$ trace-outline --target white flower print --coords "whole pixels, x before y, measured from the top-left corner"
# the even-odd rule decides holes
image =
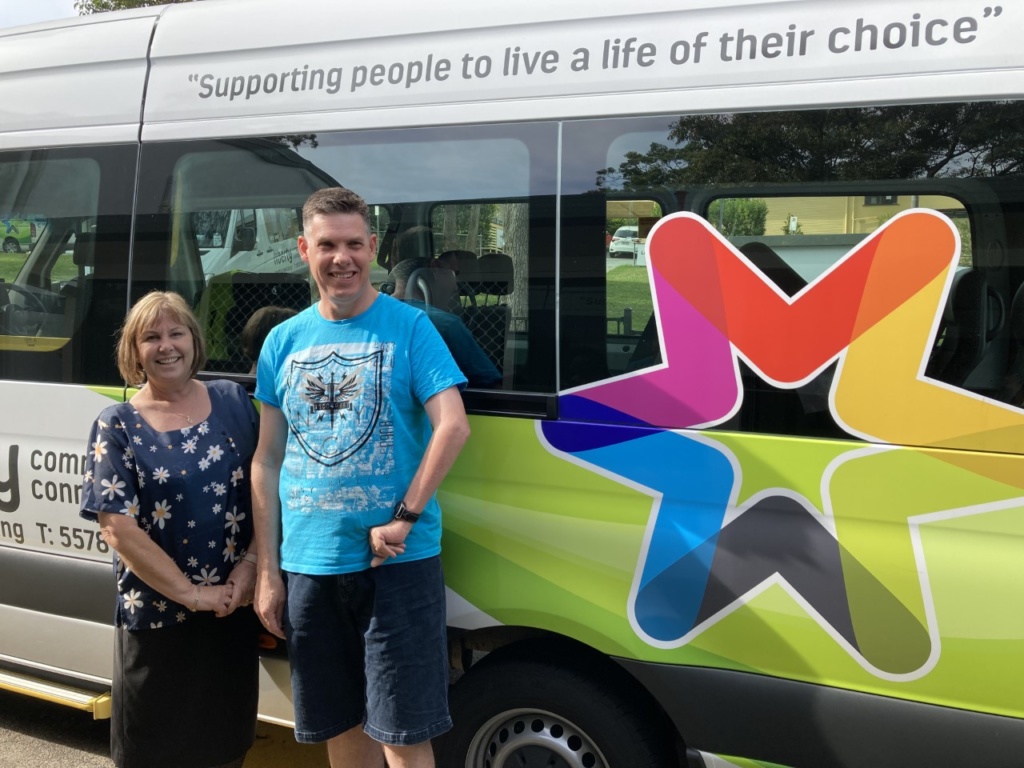
[[[140,598],[142,594],[137,590],[132,589],[126,594],[122,595],[124,606],[131,614],[134,614],[136,608],[142,608],[143,604]]]
[[[100,429],[107,429],[108,425],[109,424],[100,419],[98,419],[97,422]]]
[[[236,544],[234,538],[228,538],[226,541],[226,545],[222,553],[225,562],[231,561],[232,562],[237,559],[235,554],[236,550]]]
[[[142,443],[142,439],[140,436],[136,435],[131,438],[136,445],[141,445]]]
[[[226,495],[227,491],[226,485],[221,483],[214,484],[214,489],[215,495],[220,496]]]
[[[162,613],[166,611],[168,606],[166,600],[160,600],[158,601],[154,601],[153,605],[155,606],[158,612]]]
[[[196,520],[189,520],[187,524],[189,528],[194,528],[196,524]]]
[[[105,488],[100,495],[107,496],[113,500],[115,496],[125,496],[123,489],[126,487],[126,483],[115,475],[111,480],[101,479],[101,485]]]
[[[215,548],[217,544],[215,540],[210,540],[208,543],[208,548],[212,549],[216,549]]]
[[[125,505],[121,511],[122,513],[132,517],[137,518],[140,511],[140,503],[137,495],[130,501],[126,500]]]
[[[187,563],[189,567],[196,567],[198,564],[198,560],[193,556],[188,559]]]
[[[159,622],[152,622],[150,623],[150,627],[151,629],[162,628],[163,624],[162,620]]]
[[[92,446],[94,460],[98,462],[102,460],[103,456],[107,453],[106,448],[107,442],[100,439],[97,439]]]
[[[217,575],[218,568],[206,569],[208,568],[200,568],[200,575],[193,575],[192,579],[197,582],[202,586],[211,586],[220,581],[220,576]]]
[[[231,478],[231,483],[233,487],[237,487],[238,482],[242,481],[244,478],[244,471],[241,467],[237,467],[232,473]]]
[[[240,527],[238,523],[246,518],[246,514],[244,512],[240,513],[237,512],[237,507],[233,507],[231,511],[227,512],[225,516],[225,528],[230,528],[230,533],[235,534],[239,533]]]
[[[198,465],[200,470],[204,471],[210,467],[210,461],[206,458],[204,458],[199,461]]]
[[[93,479],[93,473],[91,469],[85,472],[83,476],[83,483],[91,483]]]
[[[169,505],[166,499],[157,503],[153,512],[152,515],[154,522],[161,530],[164,529],[166,520],[172,517],[170,513],[171,505]]]
[[[151,453],[155,453],[158,449],[156,445],[154,444],[155,445],[151,445],[149,449]]]
[[[208,422],[204,421],[197,427],[197,431],[198,431],[200,435],[204,435],[208,434],[210,429]]]
[[[219,514],[222,510],[222,505],[218,503],[213,506],[212,511],[214,515]]]
[[[185,621],[186,617],[185,613],[181,611],[180,611],[176,614],[175,618],[178,623],[181,623]]]
[[[197,437],[193,437],[181,444],[183,452],[187,454],[193,454],[196,450],[198,438]]]
[[[183,501],[184,495],[179,493],[175,498],[179,502]]]
[[[153,479],[158,481],[161,484],[165,483],[169,477],[169,473],[167,469],[163,467],[160,467],[153,471]]]
[[[215,462],[219,461],[224,456],[224,452],[220,445],[212,445],[207,450],[207,457],[210,461]]]

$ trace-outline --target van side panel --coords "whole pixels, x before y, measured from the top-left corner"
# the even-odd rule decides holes
[[[138,140],[140,115],[147,71],[146,58],[155,16],[151,11],[146,15],[80,24],[73,26],[41,25],[24,30],[0,31],[0,101],[3,117],[0,127],[0,149],[25,149],[86,144],[124,143]]]
[[[920,78],[941,73],[945,97],[982,98],[1012,91],[1023,62],[1016,34],[1023,8],[1008,5],[985,15],[982,8],[969,15],[957,1],[938,0],[915,19],[894,10],[886,0],[869,0],[855,7],[804,0],[765,0],[741,5],[707,0],[681,11],[676,3],[651,0],[631,4],[625,16],[585,4],[518,3],[503,9],[463,1],[445,6],[443,25],[429,9],[410,2],[391,7],[386,25],[329,0],[303,3],[303,13],[317,24],[244,24],[245,34],[225,39],[241,18],[272,19],[281,9],[272,0],[222,1],[168,9],[154,37],[152,73],[143,126],[143,140],[324,131],[329,129],[454,124],[483,119],[494,122],[652,112],[752,109],[817,104],[898,101],[925,86]],[[874,48],[859,27],[874,26]]]

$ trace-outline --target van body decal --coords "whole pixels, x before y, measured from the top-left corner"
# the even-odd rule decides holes
[[[648,266],[665,363],[650,369],[570,390],[559,399],[563,421],[539,423],[537,434],[550,452],[647,495],[653,499],[628,601],[631,626],[648,645],[667,649],[691,643],[774,585],[784,592],[865,670],[877,678],[904,682],[921,678],[936,666],[941,646],[925,541],[929,524],[956,525],[960,519],[995,513],[1017,514],[1024,505],[1018,462],[974,459],[973,453],[947,450],[949,445],[976,450],[1021,443],[1024,417],[1018,410],[924,377],[923,370],[960,250],[957,231],[944,217],[915,210],[894,218],[791,299],[780,292],[707,223],[690,213],[672,215],[659,222],[648,239]],[[852,434],[881,444],[868,446],[835,441],[833,452],[816,445],[819,488],[814,490],[764,469],[765,454],[745,436],[746,443],[725,433],[692,433],[674,429],[720,423],[738,410],[744,394],[736,371],[738,357],[779,387],[799,387],[836,358],[840,362],[829,399],[834,418]],[[779,467],[809,466],[798,458],[799,441],[774,441],[772,464]],[[919,447],[889,447],[889,442]]]

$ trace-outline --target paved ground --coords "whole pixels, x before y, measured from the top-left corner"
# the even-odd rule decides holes
[[[113,764],[109,758],[109,720],[92,720],[91,714],[0,690],[0,768],[112,768]],[[290,729],[259,723],[257,730],[257,740],[245,763],[245,768],[328,768],[326,752],[322,745],[300,745],[295,742]]]

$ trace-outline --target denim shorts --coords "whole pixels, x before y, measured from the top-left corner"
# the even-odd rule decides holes
[[[296,741],[307,743],[323,742],[361,724],[365,733],[382,744],[405,746],[426,742],[452,728],[447,703],[448,672],[444,581],[439,557],[391,564],[350,574],[313,576],[286,572],[287,598],[284,623],[291,669]]]

